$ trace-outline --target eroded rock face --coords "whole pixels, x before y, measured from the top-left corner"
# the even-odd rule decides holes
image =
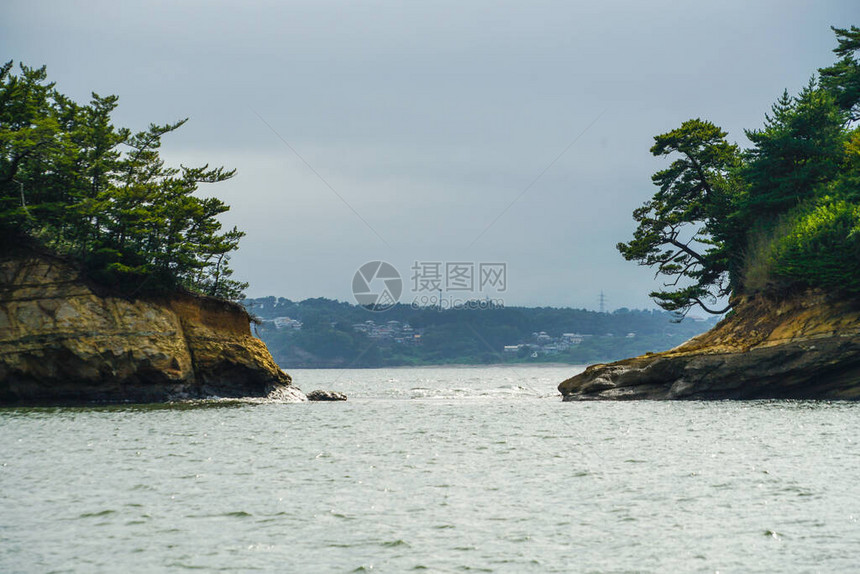
[[[292,386],[290,377],[281,371],[262,342],[251,335],[248,314],[238,305],[215,299],[184,294],[161,300],[134,300],[98,295],[82,280],[78,271],[63,260],[40,253],[22,250],[0,257],[0,404],[58,404],[82,402],[151,402],[184,398],[264,396],[301,400],[304,396]]]
[[[594,365],[558,385],[565,401],[583,400],[666,399],[746,399],[769,398],[824,399],[860,399],[860,305],[855,301],[833,301],[820,293],[812,292],[781,301],[747,298],[736,302],[734,315],[707,332],[670,351],[646,355],[609,364]]]

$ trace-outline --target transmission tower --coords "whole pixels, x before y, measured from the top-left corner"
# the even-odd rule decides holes
[[[599,312],[604,314],[605,310],[605,296],[603,291],[601,290],[599,297]]]

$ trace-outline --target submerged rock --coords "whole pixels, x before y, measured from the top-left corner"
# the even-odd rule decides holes
[[[249,314],[240,306],[223,300],[180,292],[165,298],[131,299],[99,294],[72,265],[62,259],[36,251],[20,250],[0,256],[0,404],[62,404],[92,402],[157,402],[185,398],[278,396],[280,400],[303,400],[301,392],[291,386],[291,378],[277,366],[263,342],[251,335]]]
[[[748,399],[771,398],[816,399],[860,399],[860,302],[831,299],[818,291],[777,301],[760,298],[740,298],[734,306],[735,312],[711,330],[674,349],[607,364],[592,365],[583,372],[561,383],[558,387],[565,401],[585,400],[666,399]]]
[[[307,393],[307,400],[312,401],[346,401],[348,397],[344,394],[339,392],[322,390],[315,390]]]

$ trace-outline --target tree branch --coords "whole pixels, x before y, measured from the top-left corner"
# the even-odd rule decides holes
[[[687,276],[687,272],[691,269],[690,268],[701,263],[694,261],[690,263],[682,270],[676,272],[674,273],[678,275],[674,281],[670,283],[664,283],[664,287],[672,287],[676,286],[682,277]]]
[[[688,247],[688,246],[682,243],[673,237],[671,237],[666,239],[667,242],[675,246],[681,250],[685,252],[696,260],[703,265],[706,264],[702,256]]]
[[[10,173],[0,181],[0,184],[5,184],[13,181],[21,162],[29,156],[37,149],[48,142],[43,140],[16,156],[11,162],[8,169]]]
[[[706,176],[702,167],[689,152],[685,153],[692,164],[693,167],[701,179],[701,182],[705,190],[709,195],[713,195],[713,192],[707,180]]]
[[[707,307],[699,298],[695,297],[691,297],[691,301],[692,300],[699,305],[702,309],[711,314],[717,315],[725,313],[731,309],[731,304],[727,305],[724,309],[720,310],[713,310]]]

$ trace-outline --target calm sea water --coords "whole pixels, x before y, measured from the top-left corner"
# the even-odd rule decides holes
[[[209,401],[189,405],[0,410],[0,572],[155,572],[191,570],[239,572],[466,572],[832,572],[860,570],[860,450],[857,445],[860,404],[819,402],[561,403],[554,386],[578,369],[569,367],[501,367],[292,372],[302,389],[325,388],[349,393],[348,403],[277,404]]]

